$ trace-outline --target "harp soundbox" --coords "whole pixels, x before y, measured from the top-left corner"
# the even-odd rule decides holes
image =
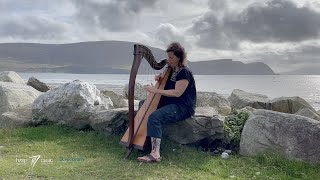
[[[166,59],[161,60],[159,63],[156,61],[150,49],[143,45],[139,44],[134,44],[134,57],[129,79],[128,98],[128,105],[129,113],[128,111],[129,121],[129,126],[127,130],[121,139],[120,143],[128,148],[127,157],[129,157],[134,147],[143,151],[145,145],[147,134],[147,124],[148,118],[151,113],[156,110],[160,100],[161,95],[152,93],[148,93],[147,97],[143,104],[135,114],[134,110],[134,98],[135,84],[138,71],[142,60],[145,59],[148,63],[152,69],[159,70],[165,67],[167,63]],[[172,68],[168,67],[162,72],[161,80],[156,83],[155,87],[159,89],[164,89],[166,83]]]

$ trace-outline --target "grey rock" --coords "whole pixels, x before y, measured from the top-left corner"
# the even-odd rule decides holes
[[[315,112],[307,108],[302,108],[304,109],[301,109],[297,112],[294,114],[299,115],[311,118],[312,119],[314,119],[320,121],[320,116]]]
[[[25,84],[24,80],[15,72],[13,71],[4,71],[0,73],[0,81],[7,82],[11,82],[21,84]]]
[[[33,119],[34,123],[38,123],[49,122],[57,124],[63,124],[79,129],[85,128],[90,125],[89,117],[97,111],[113,108],[112,99],[101,96],[100,91],[93,85],[79,80],[75,80],[75,81],[64,84],[53,89],[43,94],[36,99],[33,104],[32,109],[33,115]]]
[[[49,86],[48,86],[44,83],[33,77],[30,77],[28,80],[27,85],[28,85],[32,87],[41,92],[48,92],[46,91],[50,90]]]
[[[125,131],[129,120],[128,119],[128,109],[126,108],[119,108],[115,109],[112,109],[100,111],[98,111],[89,118],[90,124],[93,129],[97,131],[102,132],[109,134],[118,134]]]
[[[312,106],[307,102],[303,99],[299,97],[280,97],[278,98],[272,99],[271,102],[272,109],[273,111],[282,112],[286,113],[293,114],[297,112],[302,109],[307,108],[314,112],[316,112]]]
[[[231,108],[237,109],[241,109],[247,106],[249,106],[256,109],[269,109],[270,101],[268,97],[269,96],[264,95],[251,93],[243,91],[244,90],[235,89],[232,93],[228,98],[229,101],[231,105]]]
[[[0,82],[0,128],[12,128],[22,126],[27,124],[33,119],[30,113],[32,104],[37,97],[41,95],[41,93],[33,88],[24,84],[8,82]]]
[[[230,114],[231,110],[230,104],[228,100],[221,95],[218,94],[214,92],[197,92],[197,102],[196,106],[199,107],[212,107],[216,109],[219,113],[220,114],[225,116],[229,114]]]
[[[256,155],[265,152],[271,152],[281,154],[290,159],[302,160],[313,163],[320,163],[320,122],[303,116],[277,112],[266,110],[255,110],[250,116],[245,125],[241,135],[240,148],[240,155]]]

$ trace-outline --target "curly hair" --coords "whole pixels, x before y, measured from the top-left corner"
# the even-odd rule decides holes
[[[166,50],[166,52],[173,52],[173,53],[179,60],[179,67],[182,67],[187,65],[186,54],[184,47],[178,42],[172,42],[168,47]]]

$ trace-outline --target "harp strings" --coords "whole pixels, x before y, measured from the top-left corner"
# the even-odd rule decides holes
[[[145,85],[155,85],[156,83],[154,78],[156,74],[158,74],[161,72],[158,70],[154,70],[147,61],[147,60],[143,58],[139,67],[139,68],[136,79],[135,90],[135,94],[134,96],[137,101],[138,107],[135,108],[136,111],[140,110],[141,111],[146,112],[148,107],[149,106],[142,106],[143,102],[147,102],[145,100],[147,99],[148,93],[144,88]],[[139,122],[140,124],[146,114],[140,113],[135,117],[135,120]]]

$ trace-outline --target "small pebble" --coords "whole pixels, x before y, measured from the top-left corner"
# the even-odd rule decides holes
[[[224,151],[221,155],[221,158],[224,159],[228,159],[229,158],[229,154],[225,152]]]

